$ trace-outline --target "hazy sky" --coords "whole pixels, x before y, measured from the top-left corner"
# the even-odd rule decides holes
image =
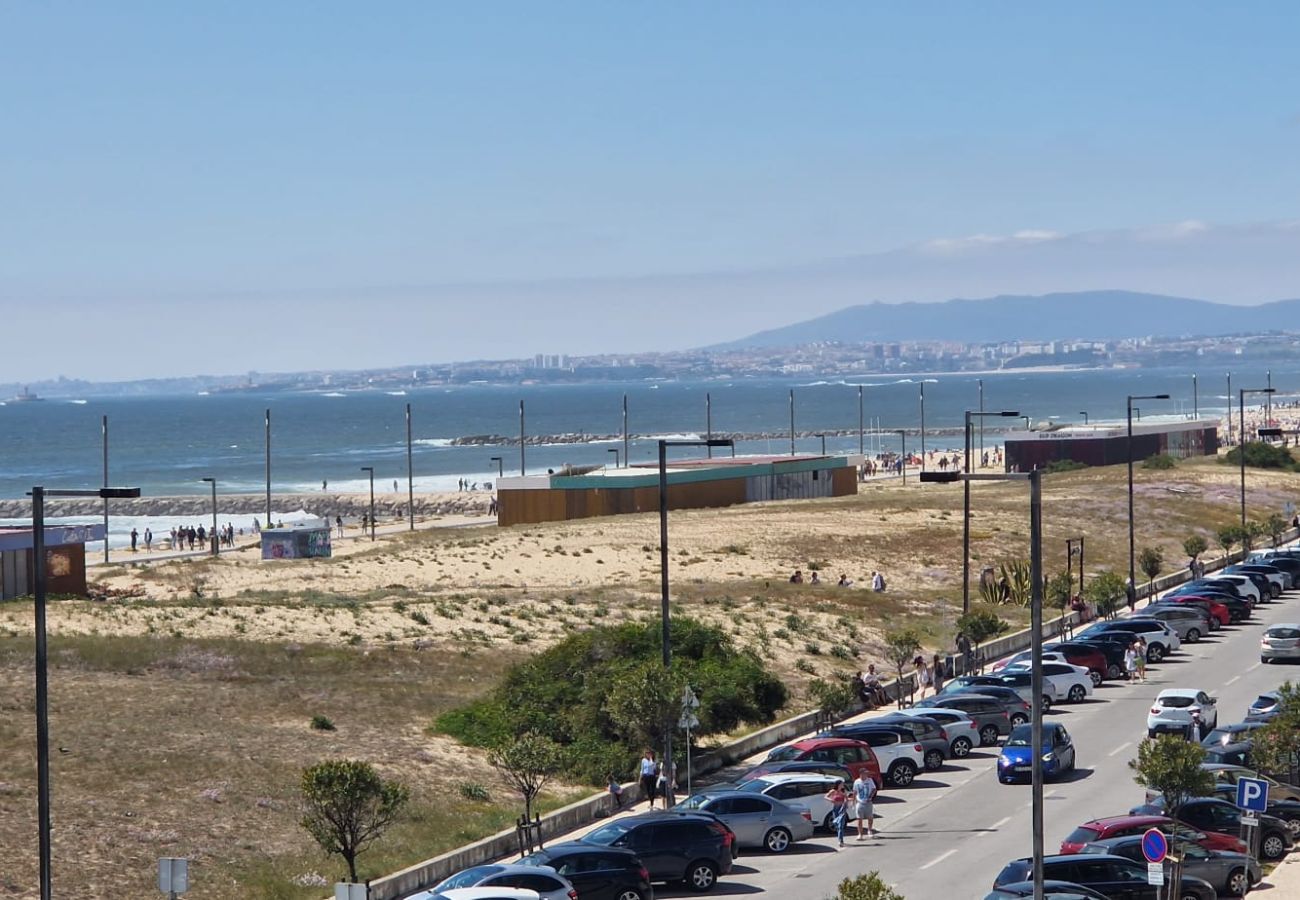
[[[1300,66],[1300,3],[1221,5],[1175,3],[625,3],[128,3],[3,3],[0,14],[0,335],[0,382],[64,374],[99,379],[281,368],[347,367],[553,352],[634,351],[708,344],[860,302],[1106,287],[1148,289],[1244,303],[1300,295]]]

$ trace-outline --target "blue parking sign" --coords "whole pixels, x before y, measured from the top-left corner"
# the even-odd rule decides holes
[[[1267,807],[1269,783],[1263,779],[1245,778],[1240,778],[1237,783],[1237,791],[1236,804],[1240,809],[1256,812],[1263,812]]]

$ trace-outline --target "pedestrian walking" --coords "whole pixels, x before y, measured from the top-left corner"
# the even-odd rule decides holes
[[[886,589],[886,584],[883,574],[878,571],[873,571],[871,577],[871,589],[875,592],[884,592]]]
[[[914,660],[914,664],[917,677],[917,684],[919,688],[919,695],[921,699],[925,698],[927,689],[933,686],[932,673],[923,656],[918,655]]]
[[[946,674],[946,670],[945,662],[939,654],[935,653],[933,656],[931,668],[933,690],[936,695],[940,693],[942,689]]]
[[[653,750],[646,749],[640,762],[639,781],[642,799],[648,800],[649,808],[654,808],[659,767]]]
[[[1135,663],[1139,681],[1145,682],[1147,650],[1147,645],[1144,638],[1139,637],[1135,644]]]
[[[1125,584],[1126,603],[1131,614],[1135,612],[1137,594],[1132,579],[1127,578]]]
[[[340,514],[335,516],[335,523],[339,537],[342,538],[344,535],[344,524]]]
[[[844,846],[844,835],[849,814],[848,805],[848,798],[843,780],[839,779],[823,797],[832,804],[831,817],[837,836],[839,848]]]
[[[146,552],[151,552],[153,537],[151,529],[147,526],[144,535],[144,541]]]
[[[864,768],[859,773],[852,785],[852,793],[854,804],[853,812],[857,827],[857,840],[862,841],[864,837],[864,820],[866,824],[866,834],[875,836],[876,832],[874,828],[874,809],[873,802],[877,790],[874,780],[869,777]]]
[[[607,778],[608,786],[608,791],[614,802],[614,807],[615,811],[622,809],[623,802],[622,799],[623,790],[622,786],[614,775],[610,774]]]
[[[1126,675],[1130,682],[1134,681],[1137,673],[1136,652],[1136,641],[1126,647],[1124,653],[1124,663]]]
[[[1191,714],[1191,719],[1188,730],[1188,738],[1192,743],[1200,744],[1204,737],[1204,724],[1201,718],[1201,714],[1199,710],[1193,710]]]

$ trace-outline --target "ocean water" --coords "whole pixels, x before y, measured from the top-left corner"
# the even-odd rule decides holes
[[[650,463],[656,458],[655,437],[704,434],[706,393],[711,395],[714,432],[770,433],[773,437],[739,443],[737,454],[788,452],[789,390],[795,392],[795,426],[798,431],[847,430],[851,435],[825,438],[828,452],[858,451],[858,384],[863,385],[867,451],[898,448],[893,429],[920,427],[920,393],[924,381],[926,429],[949,431],[927,435],[927,449],[959,447],[963,412],[979,406],[978,376],[983,378],[985,410],[1014,409],[1035,420],[1080,421],[1085,410],[1092,421],[1123,418],[1126,394],[1170,393],[1172,400],[1140,403],[1145,414],[1192,414],[1192,372],[1180,369],[1137,369],[911,377],[868,376],[842,381],[755,379],[580,385],[470,385],[414,389],[404,392],[255,393],[53,400],[0,405],[0,498],[21,498],[37,483],[50,488],[94,488],[102,483],[101,415],[109,418],[109,479],[112,484],[139,486],[146,496],[206,494],[205,476],[216,477],[220,493],[258,493],[264,490],[264,413],[270,409],[273,492],[332,491],[364,491],[370,484],[361,466],[374,466],[376,492],[406,491],[406,403],[411,403],[416,490],[454,490],[460,477],[483,483],[496,479],[498,455],[506,474],[520,473],[518,446],[450,446],[453,437],[485,434],[519,435],[519,401],[524,401],[527,434],[616,435],[622,430],[622,398],[627,394],[630,432],[632,463]],[[532,474],[565,465],[612,464],[622,439],[526,447],[526,468]],[[1199,372],[1199,409],[1202,415],[1221,414],[1227,407],[1225,372]],[[1294,403],[1300,393],[1300,363],[1295,370],[1272,372],[1276,403]],[[1264,386],[1264,370],[1243,368],[1233,372],[1233,388]],[[1016,420],[986,420],[985,447],[998,443],[996,427]],[[809,436],[796,441],[800,452],[819,452],[821,439]],[[918,436],[909,433],[908,449],[919,449]]]

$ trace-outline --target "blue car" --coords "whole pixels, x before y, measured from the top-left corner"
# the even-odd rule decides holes
[[[1027,724],[1014,727],[1002,748],[997,767],[999,781],[1005,784],[1030,780],[1032,771],[1032,727]],[[1042,728],[1042,767],[1044,779],[1050,779],[1071,771],[1075,768],[1075,748],[1068,733],[1063,725],[1056,723],[1043,723]]]

